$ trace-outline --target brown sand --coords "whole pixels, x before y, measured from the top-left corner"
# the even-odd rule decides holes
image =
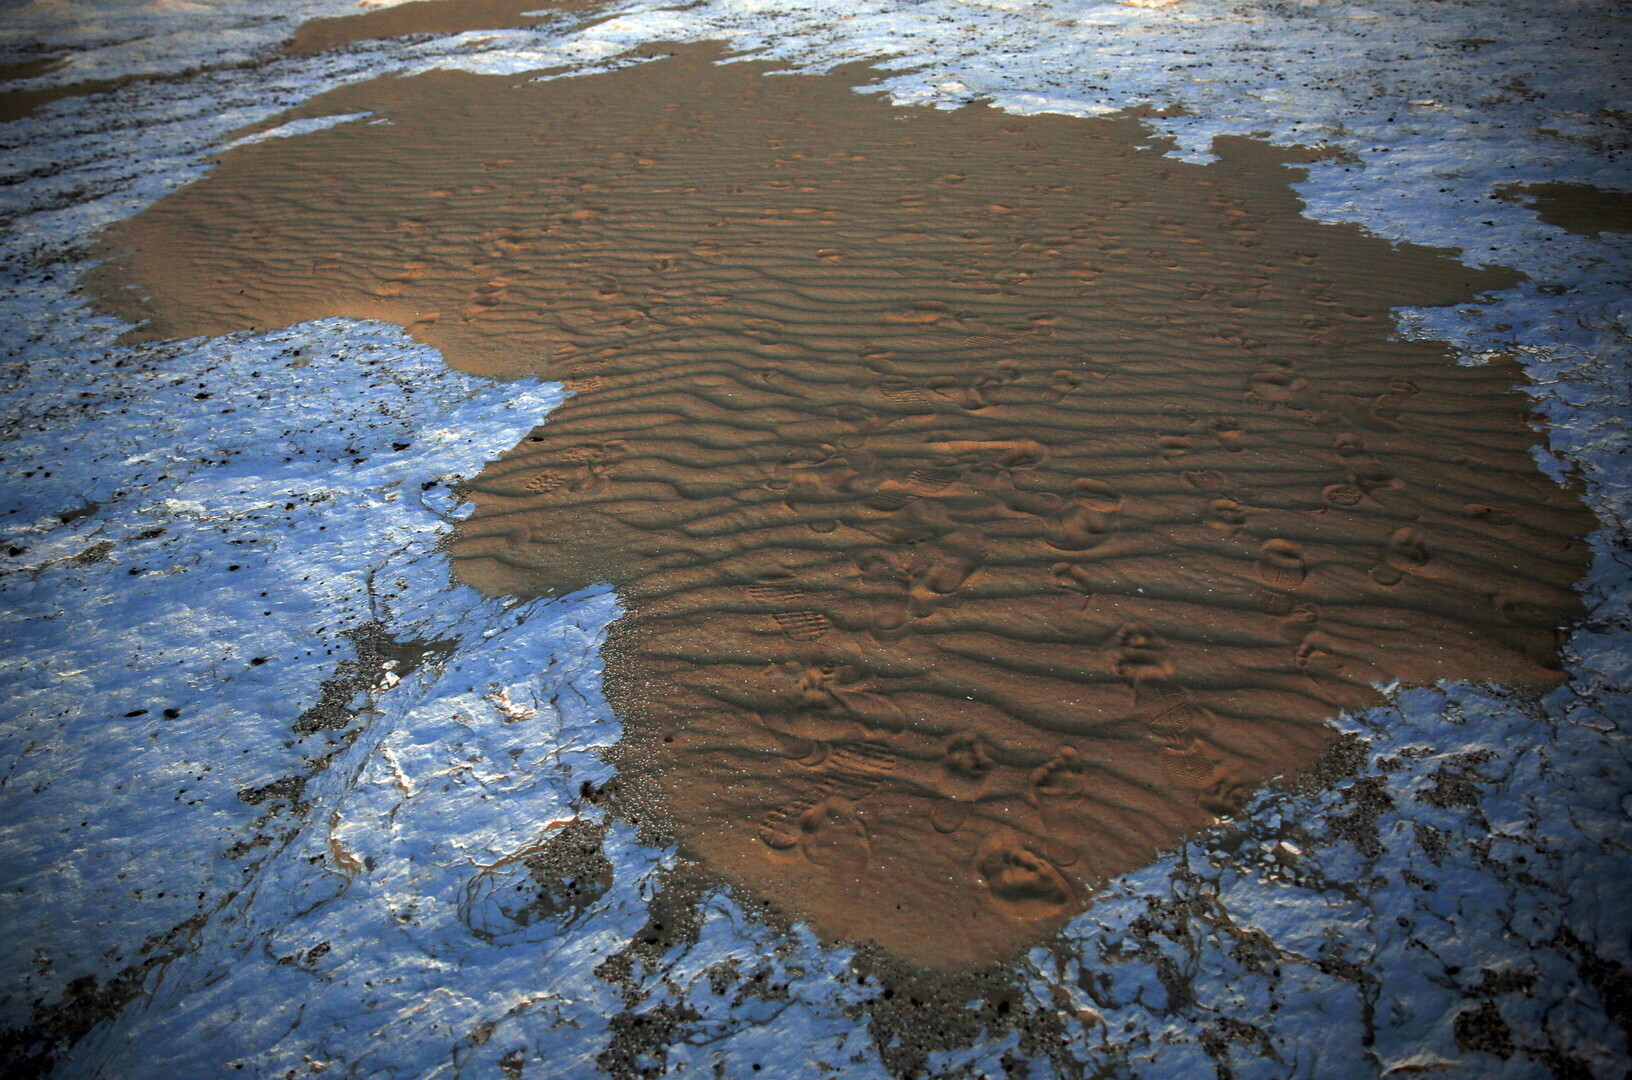
[[[29,79],[40,76],[61,68],[67,62],[64,58],[56,56],[46,56],[24,61],[0,64],[0,82]]]
[[[284,50],[289,55],[308,55],[363,41],[418,35],[448,35],[480,30],[519,27],[550,19],[557,13],[586,11],[602,6],[602,0],[419,0],[405,4],[351,15],[314,19],[302,24]]]
[[[1510,202],[1525,202],[1543,222],[1578,234],[1596,235],[1602,232],[1632,233],[1632,192],[1604,190],[1590,185],[1557,182],[1505,185],[1495,189],[1497,197]]]
[[[923,964],[964,967],[1008,957],[1082,909],[1097,885],[1235,810],[1257,785],[1310,764],[1330,741],[1327,717],[1380,700],[1371,683],[1466,678],[1539,688],[1557,682],[1556,629],[1575,614],[1590,519],[1575,497],[1538,473],[1516,366],[1456,367],[1440,347],[1392,340],[1391,305],[1456,303],[1515,278],[1300,217],[1283,152],[1231,138],[1207,167],[1166,160],[1139,122],[899,109],[851,89],[863,72],[794,77],[695,51],[632,69],[530,85],[449,72],[345,88],[301,115],[371,110],[390,119],[230,151],[214,173],[112,231],[95,285],[107,310],[150,322],[142,337],[212,334],[338,314],[401,322],[466,372],[564,377],[577,395],[469,486],[476,510],[450,544],[457,576],[487,593],[539,595],[611,580],[629,607],[607,649],[609,693],[627,724],[623,770],[691,850],[735,883],[837,938],[869,939]]]
[[[42,88],[0,90],[0,122],[12,122],[28,116],[49,103],[67,98],[110,92],[139,81],[147,81],[154,77],[144,76],[127,76],[113,79],[90,80]],[[0,79],[8,81],[32,78],[60,67],[63,61],[57,60],[16,66],[0,74]]]

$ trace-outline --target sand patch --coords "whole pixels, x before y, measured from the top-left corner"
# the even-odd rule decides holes
[[[1605,190],[1591,185],[1560,182],[1504,185],[1496,189],[1497,197],[1509,202],[1522,202],[1535,212],[1543,222],[1578,234],[1595,236],[1601,232],[1632,233],[1632,192]]]
[[[302,23],[284,50],[288,55],[308,55],[364,41],[420,35],[452,35],[471,31],[520,27],[551,19],[555,14],[590,10],[602,6],[602,0],[418,0],[406,4],[349,15],[315,19]]]
[[[489,593],[539,595],[611,580],[630,609],[607,648],[609,694],[627,723],[624,773],[689,848],[731,880],[837,937],[871,940],[920,963],[964,967],[1008,957],[1082,909],[1097,885],[1228,814],[1268,778],[1308,766],[1328,743],[1327,716],[1378,701],[1372,682],[1471,678],[1538,687],[1558,682],[1557,629],[1575,614],[1590,516],[1535,467],[1516,365],[1457,368],[1440,347],[1391,339],[1390,306],[1456,303],[1516,279],[1300,217],[1283,151],[1228,138],[1207,167],[1169,161],[1138,122],[902,109],[852,90],[864,71],[795,77],[690,49],[674,59],[544,84],[447,72],[345,88],[285,118],[368,111],[384,119],[230,151],[215,172],[108,234],[109,261],[90,278],[104,308],[147,324],[140,337],[186,337],[344,314],[397,321],[468,372],[563,377],[577,395],[470,484],[475,511],[449,545],[458,577]]]

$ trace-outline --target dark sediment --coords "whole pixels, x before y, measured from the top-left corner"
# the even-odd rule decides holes
[[[1496,190],[1497,197],[1509,201],[1526,203],[1543,222],[1582,235],[1597,235],[1603,232],[1632,233],[1632,192],[1606,190],[1590,185],[1558,182],[1505,185]]]

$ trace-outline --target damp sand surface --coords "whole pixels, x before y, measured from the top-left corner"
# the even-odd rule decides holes
[[[1508,185],[1497,189],[1496,196],[1510,202],[1523,202],[1532,209],[1543,222],[1580,235],[1597,235],[1604,232],[1632,234],[1632,192],[1601,189],[1591,185],[1560,182]]]
[[[588,11],[603,6],[602,0],[417,0],[407,3],[352,15],[314,19],[302,24],[284,50],[288,55],[309,55],[365,41],[420,35],[453,35],[472,31],[522,27],[565,13]]]
[[[1459,303],[1516,278],[1301,217],[1287,151],[1221,138],[1212,165],[1173,162],[1138,121],[903,109],[856,89],[866,70],[795,76],[691,48],[614,72],[532,83],[449,72],[375,82],[330,93],[288,118],[367,111],[386,119],[230,151],[212,174],[109,232],[90,284],[105,309],[142,324],[138,338],[216,334],[340,314],[399,322],[466,372],[564,379],[576,396],[468,485],[474,508],[447,545],[458,578],[489,594],[547,596],[610,580],[627,606],[605,649],[607,693],[627,725],[620,762],[635,807],[740,889],[838,939],[874,941],[910,962],[956,969],[1010,958],[1086,907],[1098,886],[1238,810],[1256,787],[1312,765],[1331,741],[1328,717],[1381,700],[1373,685],[1470,678],[1539,689],[1559,682],[1558,629],[1574,616],[1591,520],[1576,496],[1537,471],[1517,365],[1457,366],[1441,346],[1395,339],[1391,306]]]
[[[30,116],[39,109],[57,100],[112,92],[138,81],[149,81],[159,77],[147,76],[126,76],[112,79],[90,80],[39,88],[16,88],[0,90],[0,122],[11,122]],[[20,65],[8,71],[0,72],[0,81],[19,81],[44,74],[59,66],[60,62],[42,66]]]

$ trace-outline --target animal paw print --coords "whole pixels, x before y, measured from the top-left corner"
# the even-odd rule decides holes
[[[1415,382],[1409,379],[1400,379],[1390,383],[1388,389],[1374,399],[1371,405],[1371,414],[1379,418],[1391,421],[1398,418],[1404,405],[1419,392],[1419,388]]]
[[[554,470],[544,470],[531,478],[523,485],[525,492],[536,495],[547,495],[563,488],[568,484],[570,478],[568,474]]]
[[[1086,381],[1083,376],[1068,369],[1057,369],[1050,374],[1046,383],[1045,398],[1049,404],[1057,404],[1078,391]]]
[[[1006,388],[1021,378],[1019,366],[1010,361],[1002,361],[989,370],[976,376],[972,382],[949,376],[932,379],[928,385],[932,391],[950,400],[966,411],[975,412],[1001,404]]]
[[[1244,392],[1244,400],[1255,407],[1266,410],[1282,410],[1307,421],[1313,421],[1319,416],[1318,399],[1309,380],[1300,374],[1290,360],[1270,359],[1265,361],[1249,379]]]

